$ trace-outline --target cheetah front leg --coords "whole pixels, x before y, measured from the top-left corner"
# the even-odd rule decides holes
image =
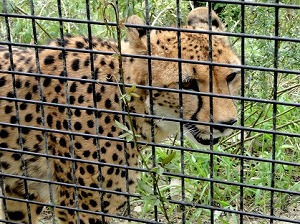
[[[1,220],[3,220],[21,223],[35,224],[38,223],[38,217],[41,213],[44,207],[41,205],[31,203],[21,202],[27,199],[31,201],[35,201],[45,203],[47,203],[47,198],[44,194],[42,198],[41,195],[32,189],[36,183],[28,183],[28,192],[33,192],[35,193],[30,193],[26,196],[24,188],[24,181],[19,179],[7,178],[4,181],[4,191],[2,194],[5,198],[1,202]],[[46,187],[45,184],[40,184],[38,189],[40,190],[44,187]]]
[[[58,189],[57,205],[65,207],[66,208],[55,208],[55,215],[58,219],[60,223],[74,223],[74,224],[79,222],[83,224],[105,224],[109,223],[110,219],[108,216],[102,216],[101,213],[107,213],[111,214],[112,210],[110,209],[110,205],[108,201],[113,197],[109,194],[101,193],[95,189],[95,191],[77,188],[76,191],[74,188],[65,186],[59,186]],[[117,203],[123,198],[119,199]],[[102,200],[102,205],[100,204]]]

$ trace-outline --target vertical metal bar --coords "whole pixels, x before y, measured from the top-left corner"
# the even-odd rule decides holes
[[[24,186],[25,196],[27,209],[28,215],[27,213],[29,223],[31,223],[32,222],[30,205],[28,202],[29,198],[28,188],[28,184],[26,178],[24,178]],[[15,66],[13,58],[13,54],[12,45],[10,44],[9,43],[8,48],[10,56],[9,58],[10,62],[10,68],[9,70],[13,72]],[[22,128],[19,126],[18,129],[18,143],[20,147],[19,151],[24,151],[24,148],[22,134]],[[6,29],[7,35],[7,42],[12,43],[10,31],[9,17],[5,16]],[[23,153],[21,153],[22,173],[23,177],[27,177],[26,164]],[[13,96],[16,100],[18,98],[17,93],[15,76],[12,72],[13,92]],[[20,118],[19,107],[17,101],[13,101],[15,102],[16,114],[16,122],[18,126],[19,124],[20,126]],[[4,3],[5,11],[7,11],[7,2],[5,1]]]
[[[94,66],[94,54],[92,51],[90,54],[90,68],[91,76],[93,80],[96,80]],[[91,25],[89,22],[87,22],[89,46],[89,49],[92,50],[93,48],[93,39]],[[98,111],[94,109],[94,120],[96,135],[98,136],[100,135],[99,130],[99,120]],[[93,104],[93,108],[97,108],[96,84],[94,81],[92,84]],[[97,159],[100,163],[101,159],[100,140],[100,139],[97,138],[95,139],[97,152]],[[101,165],[98,165],[99,175],[99,191],[100,193],[103,185],[103,183],[102,176],[103,178],[102,172]],[[92,20],[91,19],[90,10],[89,0],[86,0],[86,16],[88,21]],[[102,191],[100,198],[101,203],[100,204],[101,208],[101,212],[104,212],[104,198],[103,200],[104,195]],[[105,223],[105,216],[102,216],[102,222]]]
[[[72,115],[71,111],[69,107],[67,107],[67,112],[68,120],[67,118],[68,123],[68,127],[70,142],[70,152],[71,158],[75,159],[75,150],[73,138],[75,137],[71,134],[72,132],[72,128],[71,121]],[[78,198],[76,175],[75,169],[76,165],[75,163],[72,159],[72,176],[74,187],[74,203],[76,208],[79,209]],[[65,44],[63,40],[62,42],[62,50],[63,60],[63,75],[64,77],[68,77],[66,61],[66,55]],[[68,81],[67,79],[64,83],[65,90],[66,102],[67,106],[71,105],[70,104],[70,100],[68,86]],[[61,0],[57,0],[57,5],[59,18],[63,18],[61,9],[62,7]],[[60,39],[64,40],[63,21],[59,20],[60,30]],[[75,211],[77,219],[77,224],[80,224],[80,220],[78,211]]]
[[[41,74],[40,64],[39,57],[39,52],[37,46],[38,42],[36,25],[36,21],[33,17],[32,19],[33,39],[34,39],[36,63],[36,73]],[[47,131],[44,131],[43,138],[45,151],[46,155],[49,155],[48,142],[48,135]],[[43,97],[42,86],[40,77],[37,77],[39,98],[40,98],[41,103],[43,101]],[[46,121],[45,117],[44,106],[40,105],[41,114],[42,116],[41,117],[43,128],[46,128]],[[51,179],[51,167],[49,159],[46,156],[47,170],[47,176],[50,181]],[[49,183],[49,192],[50,202],[52,206],[54,202],[53,197],[53,192],[51,183]],[[30,4],[31,14],[35,16],[34,4],[33,0],[30,0]],[[50,205],[51,211],[52,223],[55,224],[55,217],[54,208]]]
[[[177,17],[176,25],[179,30],[177,32],[177,37],[178,43],[177,47],[178,53],[178,59],[181,59],[182,55],[181,44],[181,33],[180,29],[181,25],[181,19],[180,4],[180,0],[176,0],[176,19]],[[185,153],[184,149],[180,149],[180,157],[181,175],[182,173],[181,182],[181,200],[185,203],[185,176],[184,178],[185,170],[185,166],[184,161]],[[180,60],[178,63],[178,71],[179,89],[181,90],[183,89],[182,82],[182,64]],[[180,119],[183,119],[183,105],[182,92],[178,92],[179,98],[179,113]],[[186,207],[184,203],[183,204],[182,202],[181,209],[181,218],[182,223],[186,223]],[[183,124],[184,123],[180,122],[180,146],[183,147],[184,145]]]
[[[121,39],[120,20],[119,2],[120,1],[116,0],[114,4],[115,4],[116,21],[117,27],[116,25],[117,35],[117,40],[119,49],[119,53],[122,54],[122,46],[120,46],[122,41]],[[128,173],[129,161],[128,163],[129,154],[127,150],[127,144],[128,143],[124,142],[124,150],[125,166],[127,167],[125,170],[126,188],[126,192],[129,193],[129,171]],[[123,84],[125,80],[123,80],[123,65],[122,58],[119,58],[119,68],[120,78],[119,83],[120,81],[121,85]],[[127,206],[126,205],[127,212],[127,216],[131,217],[130,197],[131,196],[127,195],[127,202],[126,200]],[[127,112],[129,115],[130,113],[124,102],[122,100],[122,111]],[[126,115],[123,114],[122,117],[123,122],[125,125],[126,121]],[[125,89],[125,87],[123,87],[122,89],[121,87],[122,94],[126,94]]]
[[[2,209],[4,213],[4,217],[2,217],[2,219],[5,218],[5,220],[8,220],[7,208],[5,192],[3,178],[6,178],[2,176],[3,171],[1,163],[0,164],[0,182],[1,192],[3,196],[2,203],[2,205],[1,209]],[[8,13],[7,6],[7,0],[3,0],[3,11],[4,13]],[[8,16],[5,16],[6,30],[9,29],[9,20]],[[7,39],[10,39],[10,35],[8,31],[7,34]],[[11,50],[10,51],[11,53]]]
[[[279,36],[279,4],[279,0],[275,0],[278,5],[278,6],[274,6],[274,10],[275,10],[274,14],[275,18],[274,25],[274,36],[277,37]],[[277,69],[278,67],[278,62],[279,54],[278,56],[279,45],[278,40],[274,39],[274,68]],[[278,76],[278,72],[274,70],[273,96],[273,100],[276,101],[277,99],[277,92]],[[277,104],[273,103],[272,121],[273,131],[276,131],[277,122],[276,118],[277,114]],[[276,160],[276,133],[273,133],[272,138],[272,160]],[[272,161],[271,166],[271,188],[275,188],[275,167],[276,163]],[[274,217],[274,192],[275,191],[271,190],[270,195],[271,199],[270,200],[270,215]],[[272,224],[274,219],[270,219],[270,223]]]
[[[149,12],[150,7],[149,0],[145,0],[146,15],[145,24],[149,26],[150,24],[150,20],[149,22],[150,16],[150,10]],[[148,78],[149,86],[152,87],[152,65],[151,58],[149,58],[148,61]],[[148,29],[146,30],[147,40],[147,46],[148,50],[147,55],[151,57],[151,41],[150,30]],[[153,102],[153,92],[151,88],[148,89],[149,93],[150,115],[154,115]],[[151,131],[151,141],[155,143],[155,136],[154,119],[150,117]],[[156,168],[156,153],[155,146],[152,146],[152,166]],[[154,205],[154,219],[157,223],[158,219],[158,210],[157,205]],[[153,184],[154,195],[157,195],[156,183]],[[153,173],[154,177],[156,174]]]
[[[213,68],[212,64],[209,64],[209,92],[213,94]],[[209,62],[213,62],[212,51],[213,51],[212,46],[212,38],[213,38],[211,33],[209,33],[208,36],[208,42],[209,56],[208,60]],[[212,3],[208,1],[208,19],[209,31],[212,31],[212,17],[211,13],[212,7]],[[210,153],[210,179],[214,179],[214,155]],[[213,208],[214,204],[214,184],[211,180],[210,185],[210,204]],[[213,119],[213,96],[209,96],[210,114],[210,121],[209,119],[210,124],[214,122]],[[213,126],[210,125],[210,150],[213,151]],[[214,222],[214,209],[210,209],[210,222],[213,224]]]
[[[245,34],[245,5],[241,3],[241,34]],[[244,122],[245,118],[245,112],[244,114],[245,107],[245,103],[243,99],[240,102],[241,111],[240,118],[240,124],[243,128],[245,124]],[[242,35],[241,38],[241,64],[244,65],[245,63],[245,39]],[[245,80],[245,71],[243,67],[241,70],[241,96],[244,97],[245,95],[245,84],[244,86]],[[240,160],[240,183],[244,183],[244,160],[242,157]],[[245,135],[244,130],[241,130],[240,133],[241,137],[240,146],[240,153],[243,157],[244,155],[244,139]],[[240,185],[240,210],[243,211],[244,209],[244,187]],[[243,224],[243,214],[240,214],[240,224]],[[243,3],[244,0],[242,0]]]

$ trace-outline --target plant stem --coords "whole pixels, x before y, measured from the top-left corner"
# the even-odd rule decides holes
[[[133,127],[132,117],[131,116],[127,99],[128,98],[124,97],[123,100],[129,124],[130,127],[129,127],[132,132],[133,138],[134,146],[138,152],[143,164],[146,168],[150,174],[153,181],[154,186],[158,194],[158,198],[161,204],[161,208],[166,219],[168,224],[172,224],[171,223],[168,216],[167,209],[166,207],[164,198],[158,186],[158,182],[159,178],[156,178],[157,174],[154,173],[148,165],[145,160],[138,145],[137,140],[136,131]],[[121,88],[120,88],[122,96],[126,94],[125,81],[124,77],[123,64],[123,58],[121,53],[122,51],[121,30],[123,24],[120,24],[120,21],[118,13],[114,4],[110,4],[113,8],[115,12],[116,17],[117,29],[117,34],[118,52],[117,52],[119,63],[119,71],[121,82]]]

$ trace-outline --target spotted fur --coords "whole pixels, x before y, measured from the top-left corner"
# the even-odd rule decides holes
[[[10,221],[26,223],[36,223],[43,208],[42,204],[52,200],[55,205],[55,214],[61,223],[77,223],[76,219],[80,218],[80,223],[88,224],[109,222],[109,218],[102,214],[117,214],[126,204],[126,193],[133,193],[136,186],[137,172],[125,166],[136,167],[138,163],[138,151],[132,143],[124,143],[118,138],[124,132],[116,125],[115,120],[128,125],[129,121],[123,113],[120,87],[116,84],[120,79],[120,62],[117,56],[118,50],[117,44],[96,38],[90,39],[79,36],[65,36],[64,38],[52,41],[47,49],[20,49],[14,48],[10,52],[7,47],[0,48],[0,114],[1,118],[0,133],[0,163],[4,186],[4,196],[10,198],[3,201],[3,206],[8,210],[2,218]],[[209,144],[210,127],[204,124],[212,118],[215,125],[213,129],[214,143],[220,137],[230,134],[231,130],[219,124],[233,125],[237,118],[236,108],[232,99],[214,97],[211,107],[209,97],[185,92],[181,94],[183,104],[180,108],[179,92],[167,90],[182,88],[189,91],[209,93],[209,65],[183,62],[181,67],[183,84],[179,88],[179,62],[167,60],[151,60],[152,86],[166,88],[159,90],[152,90],[153,113],[160,118],[153,121],[155,137],[151,137],[151,119],[140,116],[132,116],[132,124],[139,140],[147,142],[153,141],[158,142],[179,131],[179,123],[168,121],[163,118],[181,118],[181,113],[186,121],[184,127],[190,138],[202,145]],[[168,31],[152,30],[149,50],[145,30],[130,27],[128,31],[128,43],[122,44],[122,53],[145,55],[151,50],[151,55],[171,59],[179,58],[177,31]],[[180,36],[181,42],[181,58],[185,60],[209,61],[209,35],[195,32],[182,32]],[[224,95],[233,95],[238,92],[240,83],[240,69],[214,65],[212,69],[213,93]],[[126,84],[149,85],[149,60],[145,58],[124,57],[122,63]],[[227,36],[213,35],[211,57],[215,63],[240,65],[240,61],[231,48]],[[151,110],[149,91],[144,88],[137,88],[136,93],[141,97],[137,98],[132,97],[128,108],[132,113],[149,115]],[[204,8],[198,8],[189,13],[187,30],[208,30],[208,11]],[[219,18],[212,12],[212,30],[222,32],[224,27]],[[143,24],[140,18],[132,15],[127,22],[134,24]],[[27,204],[12,199],[29,199],[37,203]],[[31,179],[24,182],[23,175]],[[196,124],[190,121],[199,121],[203,124]],[[31,214],[26,214],[29,206]],[[209,115],[213,108],[213,117]],[[85,211],[76,212],[77,208]],[[48,192],[52,192],[51,199]],[[94,52],[90,54],[91,47]]]

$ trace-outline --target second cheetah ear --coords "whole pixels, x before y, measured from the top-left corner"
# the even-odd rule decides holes
[[[146,29],[142,27],[138,28],[132,27],[127,27],[127,35],[128,39],[131,49],[132,50],[138,53],[143,54],[147,54],[147,50],[146,33]],[[127,21],[127,24],[140,25],[144,25],[144,21],[139,17],[135,15],[131,16],[130,16]]]
[[[200,7],[193,9],[188,15],[187,19],[188,23],[188,25],[193,26],[204,29],[209,29],[209,13],[208,8],[204,7]],[[212,29],[218,31],[223,31],[225,30],[225,26],[224,25],[221,21],[217,14],[212,10],[211,13],[211,17]]]

